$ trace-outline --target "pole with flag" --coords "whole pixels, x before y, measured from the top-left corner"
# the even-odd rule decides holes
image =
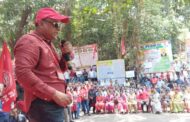
[[[0,84],[4,86],[3,87],[2,93],[0,97],[2,99],[0,99],[2,103],[2,108],[4,112],[10,112],[13,106],[11,105],[14,105],[14,101],[15,101],[17,96],[16,87],[15,79],[13,74],[13,70],[11,58],[11,55],[6,43],[4,41],[2,51],[0,58]]]
[[[95,44],[93,44],[93,59],[97,58],[96,57],[97,49],[97,45]]]
[[[126,53],[125,44],[125,37],[123,36],[121,40],[121,47],[120,45],[121,49],[121,54],[123,57]]]

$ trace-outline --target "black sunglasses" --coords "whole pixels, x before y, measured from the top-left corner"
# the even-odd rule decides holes
[[[49,20],[44,20],[44,21],[49,23],[53,25],[53,27],[56,27],[54,28],[59,29],[59,24],[57,22],[53,22]]]

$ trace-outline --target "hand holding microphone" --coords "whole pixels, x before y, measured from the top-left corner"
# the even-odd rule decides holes
[[[68,65],[68,69],[71,70],[72,68],[71,62],[70,62],[73,58],[73,54],[72,56],[73,52],[73,48],[72,45],[69,41],[63,40],[61,42],[61,47],[60,45],[62,53],[62,54],[65,60],[67,61]]]
[[[61,43],[61,50],[63,54],[68,53],[72,53],[73,49],[71,42],[64,40],[62,40]]]

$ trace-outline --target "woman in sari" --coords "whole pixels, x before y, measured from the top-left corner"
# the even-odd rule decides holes
[[[138,112],[137,107],[137,96],[135,92],[130,91],[130,94],[128,94],[128,103],[129,111],[130,113],[134,112],[137,113]]]
[[[182,112],[183,112],[184,108],[183,109],[184,105],[183,97],[178,88],[175,90],[175,92],[172,98],[173,98],[172,101],[172,106],[173,110],[172,108],[173,111],[171,111],[175,113]]]
[[[112,95],[109,91],[105,99],[105,108],[107,113],[114,113],[115,112],[114,107],[114,95]]]
[[[127,95],[126,96],[125,92],[121,93],[120,92],[120,97],[119,97],[118,101],[119,105],[118,103],[118,109],[120,113],[128,113],[128,108]],[[119,108],[119,106],[120,106],[120,107]]]
[[[170,92],[166,90],[167,91],[165,91],[162,93],[161,102],[163,110],[163,112],[168,112],[168,109],[170,105],[170,95],[169,94]]]
[[[104,97],[101,92],[100,90],[97,94],[96,98],[96,102],[95,106],[96,110],[96,113],[100,113],[103,112],[104,113],[105,112],[105,108]]]
[[[190,112],[190,87],[189,87],[187,88],[186,88],[184,96],[185,108],[188,113]]]
[[[161,98],[160,99],[160,95],[155,88],[154,90],[153,88],[153,90],[152,94],[150,98],[151,100],[152,112],[158,114],[162,112],[162,109],[160,100]]]

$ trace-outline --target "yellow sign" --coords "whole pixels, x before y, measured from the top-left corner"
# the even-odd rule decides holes
[[[97,62],[97,66],[103,66],[101,65],[107,66],[111,66],[112,64],[112,60],[108,60],[104,61],[99,61]]]

